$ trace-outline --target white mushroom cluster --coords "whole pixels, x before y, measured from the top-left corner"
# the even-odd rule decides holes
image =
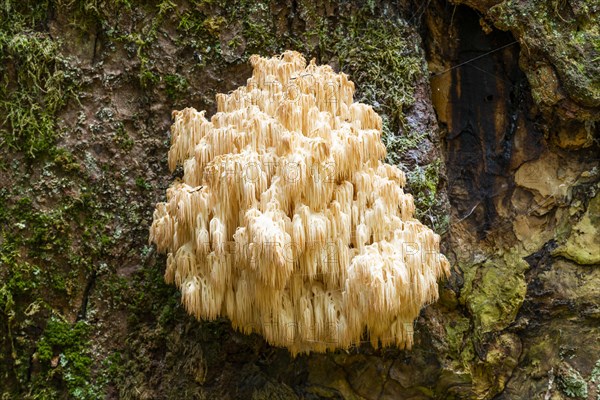
[[[289,51],[276,58],[252,57],[253,74],[246,85],[228,94],[217,94],[218,112],[210,118],[191,108],[175,111],[169,165],[172,170],[182,163],[184,175],[167,190],[167,202],[157,204],[149,239],[168,256],[165,280],[178,286],[186,310],[199,319],[229,318],[235,328],[247,333],[257,332],[273,345],[286,347],[294,354],[350,347],[368,336],[374,347],[392,345],[410,349],[413,339],[412,326],[422,307],[438,299],[438,279],[449,273],[449,263],[439,251],[439,236],[415,219],[413,197],[403,192],[406,176],[396,167],[382,162],[387,152],[381,140],[382,119],[370,106],[353,102],[354,85],[344,73],[337,74],[328,66],[308,65],[300,53]]]

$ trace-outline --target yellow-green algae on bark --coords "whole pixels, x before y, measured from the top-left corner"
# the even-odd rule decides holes
[[[562,256],[572,260],[580,264],[600,264],[600,195],[596,195],[589,203],[588,207],[585,213],[578,223],[572,228],[571,233],[565,243],[554,251],[554,254]]]
[[[513,322],[524,300],[527,287],[525,281],[524,273],[530,265],[515,253],[507,253],[485,261],[481,264],[462,266],[465,279],[465,285],[461,293],[461,300],[471,313],[474,319],[476,332],[480,335],[491,332],[501,331]]]

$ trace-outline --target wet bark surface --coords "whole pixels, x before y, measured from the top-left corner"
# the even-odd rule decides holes
[[[526,88],[525,75],[518,69],[518,56],[519,48],[510,34],[494,31],[486,35],[482,30],[475,12],[462,7],[454,14],[458,33],[457,63],[458,67],[451,70],[453,84],[450,90],[451,120],[445,140],[447,156],[449,197],[453,208],[461,218],[469,218],[480,239],[484,238],[499,218],[494,199],[510,197],[510,161],[514,144],[517,117],[524,112],[524,95],[521,91]]]

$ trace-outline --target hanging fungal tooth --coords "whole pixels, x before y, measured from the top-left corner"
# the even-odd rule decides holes
[[[405,174],[395,166],[382,163],[387,151],[381,140],[382,119],[371,106],[353,102],[354,85],[344,73],[336,74],[330,66],[317,66],[314,60],[308,64],[299,53],[288,51],[275,58],[249,57],[254,71],[246,86],[216,97],[217,113],[209,119],[192,108],[174,112],[168,163],[171,170],[182,164],[184,176],[169,187],[166,201],[156,205],[149,238],[161,252],[168,253],[164,280],[179,287],[184,308],[198,319],[230,318],[233,327],[247,334],[257,332],[273,345],[287,347],[292,354],[320,352],[357,345],[366,332],[373,346],[412,347],[412,324],[423,306],[438,299],[437,280],[450,273],[447,259],[439,253],[439,236],[415,219],[413,196],[404,192]]]
[[[171,127],[172,145],[168,155],[169,170],[173,171],[178,163],[182,163],[192,155],[195,147],[203,137],[206,132],[209,123],[204,116],[205,111],[199,112],[192,108],[186,108],[181,111],[174,111],[172,115],[175,122]]]

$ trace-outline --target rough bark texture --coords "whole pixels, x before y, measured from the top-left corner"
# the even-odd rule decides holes
[[[0,4],[0,332],[0,392],[3,398],[59,398],[358,399],[525,399],[598,398],[600,394],[600,173],[598,133],[598,2],[578,0],[547,2],[465,1],[465,5],[432,2],[242,1],[8,1]],[[164,260],[147,243],[151,213],[174,177],[168,173],[166,161],[171,110],[189,106],[214,112],[214,95],[244,84],[251,71],[247,59],[252,54],[272,55],[290,47],[349,74],[362,101],[373,104],[385,120],[384,137],[391,161],[409,172],[409,190],[416,196],[419,218],[443,235],[445,251],[453,263],[453,276],[440,288],[440,302],[424,309],[415,327],[416,346],[412,351],[374,350],[367,344],[347,351],[290,358],[286,350],[269,347],[258,337],[234,332],[227,321],[198,322],[181,310],[177,289],[163,284]]]

